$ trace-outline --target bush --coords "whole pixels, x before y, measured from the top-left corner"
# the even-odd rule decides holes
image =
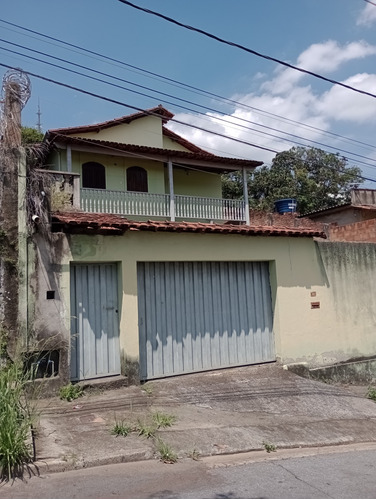
[[[32,445],[27,442],[30,441],[33,416],[27,403],[25,396],[25,387],[29,377],[24,372],[23,367],[21,363],[10,363],[0,369],[0,473],[1,479],[9,479],[20,474],[24,465],[32,460]]]

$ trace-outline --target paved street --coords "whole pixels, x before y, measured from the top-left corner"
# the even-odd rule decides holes
[[[348,446],[294,450],[278,450],[274,453],[258,452],[228,456],[209,457],[199,461],[186,459],[172,465],[154,461],[111,465],[52,474],[4,485],[0,489],[0,498],[376,498],[376,444],[363,444]]]

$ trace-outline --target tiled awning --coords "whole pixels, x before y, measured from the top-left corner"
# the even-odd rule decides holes
[[[237,224],[223,224],[192,222],[155,221],[150,220],[146,221],[133,221],[117,215],[80,212],[74,212],[54,213],[52,217],[52,231],[79,234],[104,234],[119,235],[123,234],[127,231],[149,231],[203,233],[228,234],[236,234],[254,236],[273,236],[296,237],[314,237],[327,238],[320,225],[316,228],[292,227]]]

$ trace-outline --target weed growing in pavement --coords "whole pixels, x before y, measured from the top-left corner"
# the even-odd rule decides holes
[[[376,388],[371,386],[368,389],[366,396],[367,398],[372,400],[376,402]]]
[[[62,456],[62,460],[74,466],[78,463],[78,458],[77,454],[73,452],[70,452]]]
[[[163,412],[156,412],[151,414],[151,418],[147,416],[142,422],[139,418],[136,424],[132,424],[124,420],[120,421],[116,420],[111,430],[111,434],[125,437],[133,432],[137,432],[138,436],[143,436],[149,439],[152,439],[156,447],[162,461],[166,463],[175,463],[177,460],[177,456],[173,451],[169,445],[164,442],[161,438],[156,435],[158,429],[172,426],[176,420],[175,416],[162,413]],[[195,460],[198,460],[199,453],[195,450],[191,453],[191,457]]]
[[[29,405],[25,393],[26,386],[29,381],[29,374],[24,371],[22,362],[9,362],[0,368],[0,476],[1,480],[15,478],[16,475],[22,474],[23,466],[33,460],[33,453],[31,439],[31,429],[37,413]]]
[[[178,458],[177,455],[168,444],[163,441],[162,439],[158,438],[156,443],[157,447],[157,452],[158,450],[161,459],[164,463],[168,463],[171,464],[176,463]]]
[[[65,400],[69,402],[78,398],[82,396],[83,394],[83,389],[78,384],[74,385],[70,382],[69,384],[60,388],[59,393],[60,399]]]
[[[188,457],[196,461],[200,460],[200,455],[199,451],[194,448],[189,454],[188,452]]]
[[[151,396],[153,392],[153,385],[150,383],[146,383],[142,385],[141,390],[145,392],[148,396]]]
[[[160,412],[156,412],[152,414],[152,419],[155,425],[156,425],[158,429],[161,428],[171,427],[174,422],[175,424],[176,418],[174,415],[165,414]]]
[[[139,420],[136,428],[139,436],[145,436],[143,437],[150,438],[155,437],[155,432],[156,434],[157,429],[156,425],[151,425],[145,422],[143,423]]]
[[[134,430],[133,426],[123,421],[119,421],[121,422],[116,421],[111,430],[111,434],[118,436],[126,436]]]
[[[262,443],[267,453],[274,452],[278,451],[277,450],[277,447],[273,444],[269,443],[265,441],[262,442],[264,443]]]

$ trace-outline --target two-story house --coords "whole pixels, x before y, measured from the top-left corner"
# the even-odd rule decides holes
[[[45,135],[43,168],[36,171],[41,180],[40,207],[50,213],[51,226],[37,214],[29,257],[35,264],[35,272],[29,271],[33,298],[29,304],[30,322],[38,339],[55,339],[54,366],[63,379],[80,380],[124,374],[144,380],[171,375],[278,360],[295,360],[306,348],[296,342],[303,321],[309,334],[309,317],[315,314],[315,321],[322,311],[311,311],[308,289],[326,287],[321,274],[313,236],[324,236],[321,230],[313,226],[300,227],[251,223],[249,213],[246,182],[247,172],[262,164],[257,161],[223,157],[208,153],[169,130],[166,125],[173,115],[162,107],[158,107],[94,125],[51,130]],[[244,195],[242,200],[221,199],[221,173],[243,171]]]

